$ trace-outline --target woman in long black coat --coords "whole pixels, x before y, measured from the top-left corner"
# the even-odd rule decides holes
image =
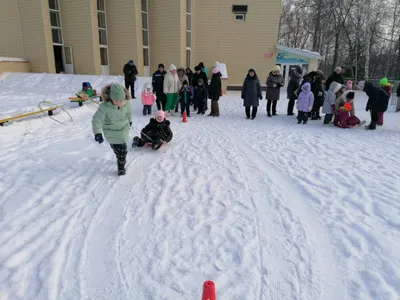
[[[296,98],[297,100],[297,95],[295,92],[299,89],[300,85],[300,81],[302,76],[302,67],[298,67],[290,73],[290,78],[287,89],[287,97],[289,100],[287,111],[287,115],[292,116],[290,115],[294,115],[293,111],[295,103]]]
[[[241,96],[243,100],[243,104],[245,107],[246,119],[250,119],[250,110],[252,106],[251,119],[254,120],[256,116],[259,104],[259,100],[262,100],[261,85],[259,79],[254,69],[250,69],[245,79],[242,87]]]
[[[209,115],[208,116],[218,117],[220,116],[219,109],[219,103],[218,103],[221,93],[221,86],[222,88],[221,77],[222,75],[217,67],[214,67],[212,70],[213,75],[212,76],[210,84],[208,88],[208,93],[209,97],[211,100],[211,111]]]

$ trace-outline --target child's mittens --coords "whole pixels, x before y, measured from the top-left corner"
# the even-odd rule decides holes
[[[95,141],[96,141],[100,144],[104,142],[104,140],[102,134],[98,133],[100,134],[96,134],[95,137]]]

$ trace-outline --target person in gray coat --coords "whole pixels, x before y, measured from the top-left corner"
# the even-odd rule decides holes
[[[259,104],[259,100],[262,100],[261,85],[258,77],[254,69],[249,69],[248,73],[245,79],[242,87],[241,96],[243,100],[243,106],[245,106],[246,119],[250,119],[250,110],[252,106],[251,116],[251,120],[254,120],[256,116]]]
[[[266,84],[267,86],[266,99],[268,100],[267,104],[267,108],[268,116],[270,117],[275,116],[277,115],[276,110],[277,102],[280,98],[280,90],[284,85],[284,80],[281,74],[281,71],[279,66],[275,66],[273,70],[269,73]],[[271,103],[272,104],[272,116],[271,114]]]
[[[334,114],[336,109],[335,104],[335,102],[337,98],[337,94],[343,86],[339,83],[334,81],[330,85],[327,95],[324,101],[322,112],[323,113],[325,113],[324,124],[326,125],[331,123],[333,115]]]

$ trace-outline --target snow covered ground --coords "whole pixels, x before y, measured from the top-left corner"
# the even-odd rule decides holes
[[[217,299],[308,300],[368,299],[375,300],[397,300],[400,294],[400,168],[398,152],[400,148],[400,113],[385,113],[385,126],[375,131],[323,127],[320,121],[298,126],[294,117],[285,116],[286,102],[284,93],[279,105],[280,117],[266,118],[264,99],[255,121],[245,119],[239,92],[231,92],[220,100],[221,118],[194,115],[183,125],[178,117],[171,117],[174,138],[170,144],[156,152],[146,149],[129,150],[128,159],[128,174],[117,178],[114,155],[108,145],[94,143],[90,120],[97,107],[93,102],[79,108],[72,104],[68,109],[73,121],[62,111],[54,115],[63,125],[45,116],[13,123],[0,128],[0,300],[59,299],[147,299],[201,299],[201,286],[206,279],[216,282]],[[81,81],[89,80],[96,88],[113,79],[90,76],[76,78],[71,75],[19,74],[4,76],[0,83],[0,109],[8,112],[24,110],[47,98],[57,103],[67,103],[65,98],[80,88]],[[147,123],[148,117],[141,116],[141,101],[135,99],[132,138]],[[356,93],[356,107],[359,118],[369,120],[365,111],[365,94]]]

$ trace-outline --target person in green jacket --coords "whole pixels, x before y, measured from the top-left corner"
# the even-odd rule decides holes
[[[96,141],[101,144],[104,141],[103,134],[104,133],[105,138],[109,143],[115,154],[117,159],[118,175],[125,175],[126,173],[125,167],[127,152],[127,142],[129,139],[129,131],[132,124],[132,107],[130,101],[131,97],[127,89],[118,84],[109,84],[103,88],[101,96],[104,102],[101,103],[97,111],[94,115],[92,121],[92,126]]]

